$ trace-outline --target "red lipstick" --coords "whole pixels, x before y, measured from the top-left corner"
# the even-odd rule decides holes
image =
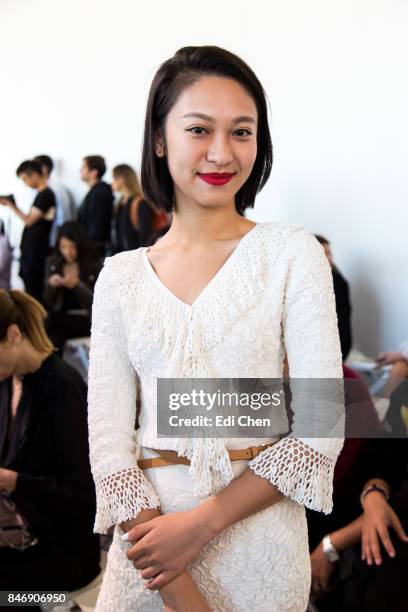
[[[199,178],[211,185],[219,186],[223,185],[227,183],[231,180],[235,173],[198,173]]]

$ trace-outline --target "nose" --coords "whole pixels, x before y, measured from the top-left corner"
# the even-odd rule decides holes
[[[225,166],[229,164],[233,159],[233,154],[231,146],[228,137],[224,135],[218,135],[211,139],[207,153],[207,161],[215,163],[219,166]]]

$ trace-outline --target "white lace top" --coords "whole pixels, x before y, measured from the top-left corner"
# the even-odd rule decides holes
[[[286,349],[291,378],[342,378],[341,357],[331,271],[322,248],[315,238],[301,227],[270,222],[257,224],[241,240],[229,258],[191,306],[182,302],[159,280],[148,259],[145,248],[119,254],[107,259],[96,284],[93,307],[89,378],[89,435],[91,464],[97,490],[97,513],[94,530],[103,534],[110,526],[135,517],[141,510],[158,507],[160,503],[157,494],[137,464],[140,446],[176,450],[191,460],[190,471],[195,486],[194,495],[202,497],[218,491],[232,480],[233,474],[227,449],[263,444],[272,439],[190,439],[158,438],[156,427],[156,382],[158,377],[277,378],[282,376],[284,355]],[[341,417],[332,438],[297,438],[292,435],[282,439],[250,461],[249,467],[258,475],[266,478],[284,494],[312,509],[330,512],[332,507],[332,481],[335,462],[343,444],[342,433],[343,422]],[[141,388],[140,429],[135,433],[137,377]],[[294,415],[302,412],[302,397],[292,399]]]

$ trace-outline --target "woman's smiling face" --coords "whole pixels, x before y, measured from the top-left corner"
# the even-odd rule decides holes
[[[165,124],[165,143],[159,138],[156,143],[156,153],[160,156],[166,155],[170,173],[173,179],[175,196],[178,210],[183,205],[196,205],[208,208],[219,207],[234,203],[235,195],[250,176],[257,154],[257,109],[254,101],[246,89],[233,79],[215,76],[204,76],[183,90],[167,116]]]

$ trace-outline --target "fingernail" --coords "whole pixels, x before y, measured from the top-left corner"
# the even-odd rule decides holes
[[[129,540],[129,536],[128,533],[125,533],[125,534],[121,536],[121,540],[123,541],[127,541]]]

